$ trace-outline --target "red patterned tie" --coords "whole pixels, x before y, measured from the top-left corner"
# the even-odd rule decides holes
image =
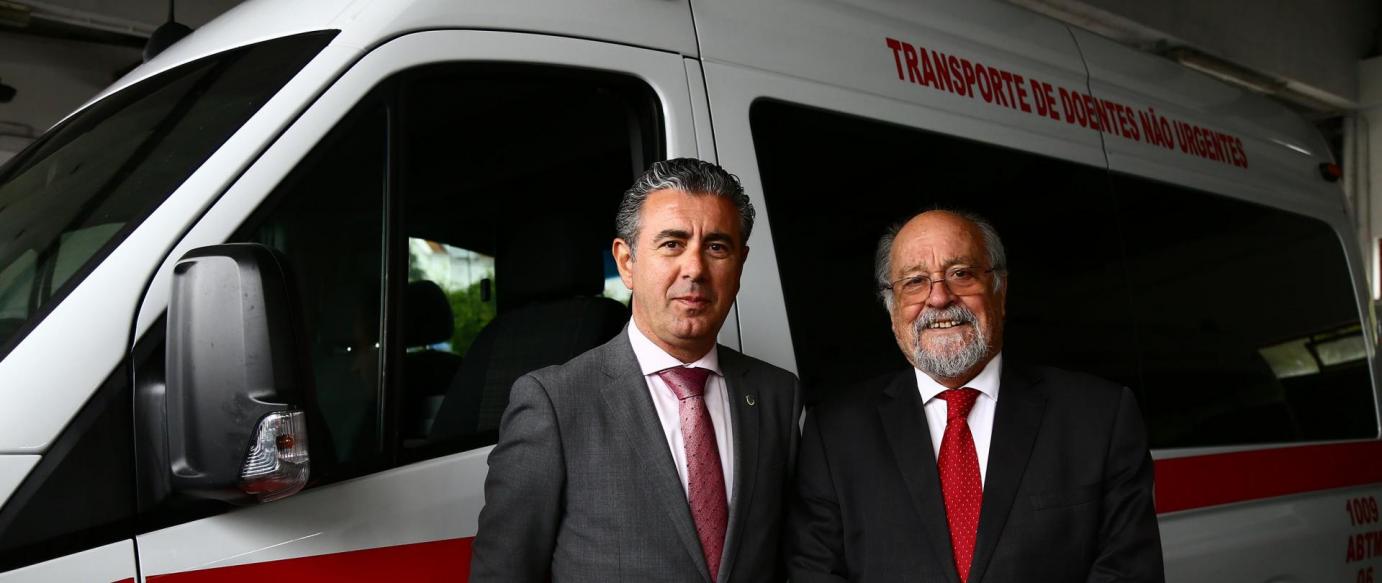
[[[961,582],[967,581],[975,545],[982,497],[982,485],[975,444],[967,422],[967,417],[980,394],[976,389],[966,388],[942,391],[938,397],[947,401],[947,422],[942,440],[938,461],[940,480],[945,503],[954,560]]]
[[[686,455],[689,505],[710,575],[712,580],[717,579],[727,526],[728,506],[723,472],[713,425],[702,395],[710,370],[677,366],[657,373],[667,384],[679,400],[679,417]]]

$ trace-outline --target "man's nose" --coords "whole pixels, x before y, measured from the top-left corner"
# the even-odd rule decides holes
[[[932,282],[928,291],[925,303],[929,306],[935,308],[942,308],[950,305],[954,301],[956,297],[950,290],[944,279],[940,279]]]
[[[702,250],[694,247],[687,250],[681,257],[681,276],[696,281],[702,280],[706,271],[706,260]]]

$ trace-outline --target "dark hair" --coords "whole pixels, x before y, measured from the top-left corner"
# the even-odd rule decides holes
[[[616,235],[634,248],[639,229],[639,214],[644,202],[650,193],[666,189],[675,189],[694,195],[711,195],[725,198],[734,204],[740,215],[742,242],[746,243],[753,227],[755,212],[737,177],[716,164],[693,158],[678,158],[654,163],[642,174],[624,194],[616,216]]]

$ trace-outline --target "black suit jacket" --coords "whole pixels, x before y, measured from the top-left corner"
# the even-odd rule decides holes
[[[1160,542],[1153,501],[1153,465],[1148,452],[1144,427],[1131,391],[1095,377],[1048,368],[1023,368],[1004,362],[994,422],[976,546],[969,582],[1164,582]],[[796,495],[788,527],[789,569],[793,583],[913,581],[958,583],[933,449],[914,372],[910,369],[883,383],[857,388],[808,412],[801,443]]]
[[[783,580],[780,537],[796,454],[801,403],[797,379],[788,372],[720,345],[719,360],[730,399],[734,455],[734,473],[725,546],[719,576],[708,573],[687,500],[649,391],[626,332],[563,365],[544,368],[520,378],[513,386],[509,404],[501,422],[498,443],[490,454],[484,501],[473,546],[471,581],[478,583],[613,583],[756,583]]]

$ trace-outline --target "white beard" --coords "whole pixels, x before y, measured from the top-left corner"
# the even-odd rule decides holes
[[[941,378],[957,378],[978,364],[988,355],[990,346],[988,337],[973,312],[960,303],[943,309],[937,310],[923,310],[913,323],[914,338],[912,356],[916,367],[930,376]],[[932,341],[933,347],[929,352],[922,345],[922,334],[930,324],[944,320],[969,323],[974,332],[972,337],[947,338],[938,342]]]

